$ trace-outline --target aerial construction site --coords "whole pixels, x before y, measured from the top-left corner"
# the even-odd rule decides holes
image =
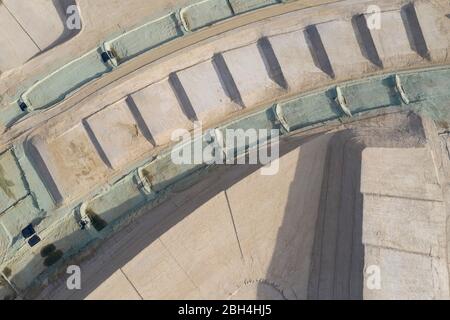
[[[1,0],[0,5],[0,299],[81,300],[450,300],[450,54],[450,1],[444,0],[191,0],[105,0]]]

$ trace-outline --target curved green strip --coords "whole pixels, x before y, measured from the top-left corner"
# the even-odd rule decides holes
[[[89,52],[80,58],[69,63],[35,84],[22,95],[22,99],[31,111],[48,107],[62,100],[72,92],[94,79],[112,70],[112,67],[102,61],[101,56],[101,49],[97,48]]]
[[[148,23],[128,32],[110,41],[105,42],[104,47],[106,51],[111,51],[116,60],[114,63],[117,65],[133,58],[145,52],[177,38],[184,34],[178,21],[174,14],[169,14],[169,15]]]

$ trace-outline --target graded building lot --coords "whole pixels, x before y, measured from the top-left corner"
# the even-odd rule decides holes
[[[179,129],[185,129],[189,131],[192,129],[192,124],[185,112],[171,85],[169,80],[166,79],[158,83],[153,84],[131,95],[129,103],[135,106],[142,118],[145,125],[151,133],[153,140],[156,145],[163,145],[168,144],[171,140],[171,135],[174,130]]]
[[[0,5],[0,36],[1,46],[3,49],[0,57],[1,73],[14,67],[25,61],[40,51],[30,38],[21,29],[4,5]],[[10,54],[6,53],[4,48],[9,48]]]
[[[212,61],[207,61],[179,72],[177,74],[181,87],[174,87],[174,90],[180,95],[180,89],[185,92],[187,99],[183,100],[179,99],[184,106],[185,113],[189,113],[190,108],[194,112],[197,120],[201,121],[204,125],[208,125],[212,123],[216,123],[231,113],[240,109],[239,106],[235,105],[232,100],[227,94],[222,84],[219,73],[217,73]],[[207,92],[203,89],[207,87]]]
[[[75,4],[75,0],[62,0],[58,1],[38,0],[31,1],[25,0],[1,0],[0,5],[0,74],[16,67],[20,66],[40,53],[62,43],[77,34],[80,30],[70,30],[66,28],[66,9],[71,5]]]
[[[86,120],[86,123],[89,128],[88,130],[94,136],[92,141],[95,141],[96,147],[104,157],[104,161],[113,168],[117,168],[127,163],[127,159],[135,154],[140,155],[149,151],[152,147],[151,142],[147,140],[141,132],[135,118],[129,108],[127,101],[122,100],[98,112]],[[111,130],[115,133],[113,137],[110,133]]]

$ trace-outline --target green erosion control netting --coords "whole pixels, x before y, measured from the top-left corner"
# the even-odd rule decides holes
[[[195,31],[206,26],[211,25],[216,22],[229,18],[233,16],[233,12],[227,0],[207,0],[190,6],[182,9],[180,12],[180,14],[183,24],[188,31]]]
[[[234,13],[237,14],[243,13],[275,4],[283,2],[280,0],[229,0],[229,2],[232,8]]]
[[[110,51],[119,64],[135,57],[145,52],[161,45],[167,42],[177,38],[184,34],[178,21],[175,14],[171,14],[156,20],[148,23],[142,26],[128,32],[110,41],[105,42],[104,46],[106,51]]]
[[[383,76],[346,84],[340,86],[349,109],[354,115],[365,112],[385,107],[401,107],[410,109],[426,115],[436,120],[450,121],[450,112],[448,107],[444,107],[448,102],[450,95],[450,72],[448,68],[419,72],[413,72],[400,74],[403,88],[411,102],[408,106],[403,102],[396,86],[395,75]],[[332,87],[323,92],[303,96],[277,105],[277,114],[285,124],[289,132],[337,119],[345,115],[336,100],[337,96],[336,88]]]
[[[69,95],[91,81],[113,70],[113,68],[145,52],[158,47],[177,38],[182,37],[186,32],[194,31],[239,14],[282,2],[277,0],[252,0],[248,1],[232,0],[205,0],[189,6],[180,10],[180,15],[172,13],[153,21],[147,23],[106,42],[101,46],[91,51],[79,58],[63,66],[37,82],[22,94],[20,99],[12,103],[0,114],[0,121],[5,127],[9,127],[25,115],[32,111],[50,107],[65,99]]]
[[[111,71],[112,67],[102,61],[101,56],[101,51],[99,48],[89,52],[80,58],[64,66],[37,83],[30,88],[22,95],[22,99],[31,110],[35,110],[45,108],[50,106],[65,98],[68,94],[94,79],[99,77],[105,73]]]

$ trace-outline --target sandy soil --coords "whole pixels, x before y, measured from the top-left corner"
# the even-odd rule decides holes
[[[380,298],[364,290],[364,274],[367,261],[374,261],[374,253],[365,247],[365,223],[364,196],[360,189],[364,150],[383,147],[395,150],[397,154],[414,150],[428,152],[421,119],[413,115],[395,114],[365,121],[322,135],[307,137],[291,137],[282,143],[281,172],[274,176],[261,176],[259,168],[248,166],[223,167],[194,187],[174,194],[169,202],[151,211],[106,242],[94,256],[81,264],[83,289],[79,291],[69,291],[65,289],[64,279],[48,288],[40,297],[44,299],[258,299],[323,299],[338,298],[345,299]],[[416,270],[415,277],[423,278],[422,283],[428,283],[430,275]],[[440,294],[445,294],[448,282],[441,276]],[[433,288],[427,288],[420,297],[426,294],[434,294]],[[392,293],[387,287],[383,294],[388,297]],[[435,168],[431,159],[426,165]]]

